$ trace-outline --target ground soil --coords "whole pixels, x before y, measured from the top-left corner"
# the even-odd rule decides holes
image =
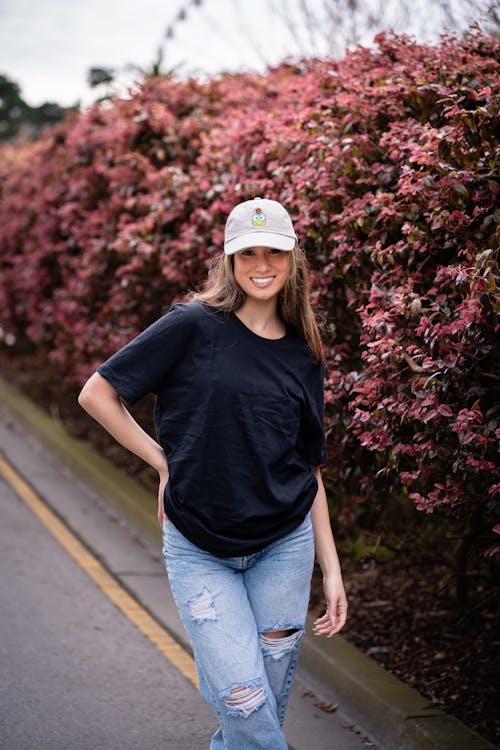
[[[495,667],[500,639],[498,624],[498,591],[478,587],[467,610],[458,614],[449,594],[449,569],[419,553],[406,553],[384,563],[369,559],[354,561],[342,553],[341,542],[339,548],[349,605],[348,621],[342,633],[345,638],[407,684],[416,689],[434,705],[450,713],[494,743],[500,740],[500,723],[498,719],[498,671]],[[89,441],[112,461],[151,489],[155,488],[156,477],[153,472],[115,443],[76,405],[76,391],[65,390],[39,372],[35,379],[32,358],[28,355],[15,354],[0,348],[0,373],[55,418],[60,419],[71,434]],[[320,572],[315,570],[310,607],[320,613],[323,604]],[[151,403],[146,400],[132,413],[146,429],[151,430]]]

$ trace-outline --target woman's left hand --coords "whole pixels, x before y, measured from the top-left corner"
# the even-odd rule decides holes
[[[346,622],[347,612],[347,601],[341,575],[329,578],[323,577],[323,586],[327,605],[327,609],[325,614],[314,621],[314,631],[315,635],[324,635],[329,638],[340,631]]]

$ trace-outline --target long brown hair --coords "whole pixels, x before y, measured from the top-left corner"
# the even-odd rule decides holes
[[[308,261],[302,249],[298,245],[290,253],[288,280],[278,296],[278,313],[284,322],[294,327],[306,341],[313,352],[318,362],[323,360],[321,339],[309,298],[310,289]],[[234,312],[242,306],[246,297],[236,281],[233,268],[233,256],[223,253],[211,262],[208,276],[200,291],[188,293],[187,299],[204,303],[216,309],[228,312]]]

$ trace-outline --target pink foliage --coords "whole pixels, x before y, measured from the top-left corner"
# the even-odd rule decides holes
[[[498,367],[494,360],[499,304],[496,296],[499,186],[494,176],[494,154],[498,149],[499,41],[473,32],[430,47],[390,35],[379,35],[376,49],[356,49],[339,62],[317,60],[282,65],[263,74],[228,74],[205,82],[148,79],[128,98],[92,107],[84,115],[56,127],[17,158],[0,154],[0,302],[3,336],[28,341],[68,383],[82,382],[98,363],[152,321],[204,277],[209,259],[221,249],[224,219],[235,202],[258,194],[282,200],[289,208],[313,268],[314,301],[322,315],[327,367],[326,393],[330,488],[342,509],[341,519],[351,523],[371,500],[409,489],[418,508],[427,512],[448,507],[459,513],[478,503],[490,509],[499,480],[494,468],[498,447]]]

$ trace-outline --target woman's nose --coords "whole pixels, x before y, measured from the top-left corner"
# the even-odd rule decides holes
[[[266,253],[261,255],[257,256],[256,261],[256,269],[259,270],[268,270],[271,266],[270,260],[268,254]]]

